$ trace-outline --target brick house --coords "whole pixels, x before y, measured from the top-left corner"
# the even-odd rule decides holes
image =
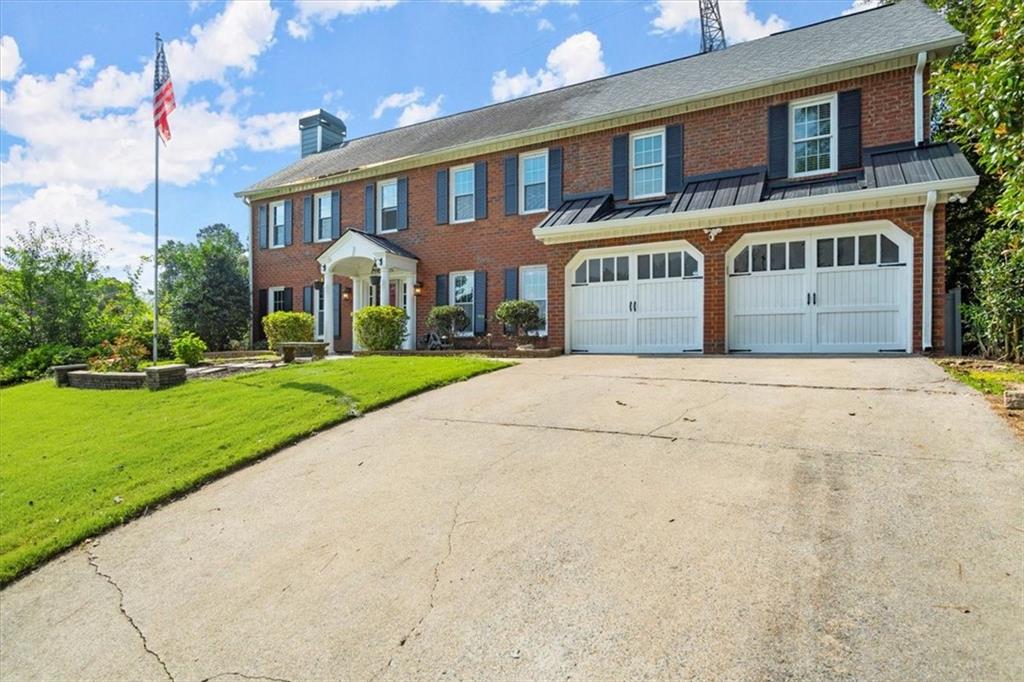
[[[353,349],[351,312],[363,306],[388,303],[405,307],[414,331],[405,345],[422,344],[426,314],[436,304],[460,304],[473,320],[461,342],[473,346],[487,333],[496,346],[506,342],[492,312],[507,297],[535,300],[547,320],[537,342],[575,352],[675,353],[690,352],[942,352],[945,203],[968,197],[979,180],[956,146],[929,142],[928,62],[949,53],[963,37],[918,0],[905,1],[729,47],[360,138],[346,139],[344,122],[320,110],[300,120],[301,159],[238,194],[250,205],[254,334],[260,339],[262,315],[278,309],[308,310],[317,318],[317,334],[332,336],[334,353]]]

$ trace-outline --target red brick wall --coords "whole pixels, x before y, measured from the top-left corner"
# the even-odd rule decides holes
[[[707,352],[719,352],[724,346],[724,289],[711,283],[724,281],[724,251],[743,231],[771,229],[864,220],[856,215],[728,228],[712,243],[706,242],[702,231],[660,235],[645,240],[633,239],[544,247],[531,233],[544,214],[504,216],[503,158],[531,148],[524,148],[402,172],[409,182],[409,230],[385,235],[420,258],[418,277],[424,289],[417,301],[418,338],[425,332],[424,321],[435,300],[435,274],[463,270],[487,271],[487,310],[490,315],[503,297],[504,268],[546,263],[549,267],[549,332],[552,345],[562,345],[564,325],[563,266],[578,248],[686,237],[705,253],[706,281],[705,340]],[[913,140],[913,69],[903,69],[826,86],[814,87],[643,124],[638,129],[682,121],[685,126],[684,168],[686,176],[765,164],[767,160],[767,106],[819,93],[858,88],[862,90],[862,140],[865,147]],[[292,199],[293,244],[280,249],[254,249],[254,311],[258,311],[257,291],[274,286],[291,286],[294,294],[293,309],[302,309],[302,289],[320,277],[316,257],[328,244],[303,244],[302,211],[304,192],[283,197]],[[470,223],[435,225],[435,173],[439,169],[479,160],[488,161],[488,218]],[[564,157],[563,185],[566,195],[610,188],[611,138],[626,128],[566,138],[546,146],[562,146]],[[392,175],[341,184],[341,226],[362,228],[365,185]],[[892,219],[919,237],[921,209],[871,214]],[[936,292],[944,291],[942,211],[936,215]],[[341,339],[335,344],[339,350],[351,349],[351,301],[343,302]],[[252,206],[252,244],[258,244],[256,220],[258,202]],[[941,330],[942,306],[937,296],[934,329]],[[500,338],[500,328],[491,321],[487,329]]]

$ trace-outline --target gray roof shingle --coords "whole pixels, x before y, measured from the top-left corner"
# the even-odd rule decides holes
[[[918,0],[904,0],[898,3],[737,44],[724,50],[691,56],[347,141],[342,147],[305,157],[245,189],[240,195],[322,178],[371,165],[562,124],[656,107],[683,100],[695,100],[857,63],[880,60],[926,47],[937,49],[953,46],[963,38],[942,17]]]

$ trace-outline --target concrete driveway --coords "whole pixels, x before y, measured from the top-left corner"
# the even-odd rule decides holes
[[[923,358],[654,358],[576,356],[531,362],[405,401],[311,438],[56,560],[2,592],[0,670],[6,679],[567,679],[708,678],[1009,679],[1024,676],[1024,513],[1021,445],[981,399]]]

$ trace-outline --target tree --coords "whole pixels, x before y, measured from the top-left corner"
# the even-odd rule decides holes
[[[249,327],[250,307],[247,258],[243,245],[235,232],[223,224],[213,224],[199,230],[195,244],[170,241],[161,246],[158,255],[161,268],[161,307],[170,318],[175,333],[194,332],[213,350],[226,349],[231,342],[243,338]]]

